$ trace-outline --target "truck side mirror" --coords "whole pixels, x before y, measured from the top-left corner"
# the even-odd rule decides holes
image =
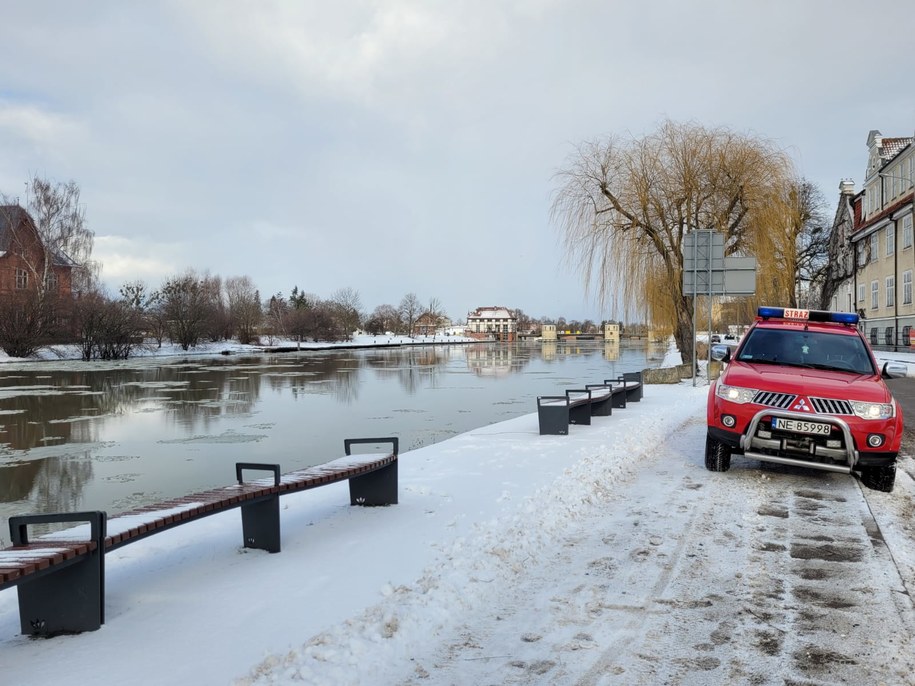
[[[907,364],[889,361],[884,364],[881,371],[882,377],[887,379],[902,378],[907,376],[908,368]]]
[[[713,345],[711,349],[711,356],[713,360],[721,362],[729,362],[731,358],[730,346],[724,345]]]

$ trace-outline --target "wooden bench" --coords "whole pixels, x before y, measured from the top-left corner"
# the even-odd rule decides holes
[[[205,491],[143,507],[110,518],[102,511],[14,516],[9,521],[12,546],[0,551],[0,590],[17,586],[22,634],[47,636],[96,630],[104,623],[105,553],[160,532],[221,512],[236,508],[241,510],[243,547],[267,550],[272,553],[280,552],[280,496],[348,480],[351,505],[374,506],[398,504],[397,460],[398,456],[398,438],[350,438],[344,441],[345,458],[281,475],[279,464],[236,463],[236,484]],[[32,542],[29,537],[30,525],[80,522],[83,526],[44,536]],[[361,444],[389,444],[391,453],[352,455],[352,446]],[[247,482],[242,480],[245,471],[269,471],[273,477]]]
[[[604,380],[603,385],[611,386],[614,390],[614,395],[613,408],[625,408],[628,402],[639,402],[643,396],[642,371],[625,372],[616,379],[610,379]]]
[[[625,372],[616,380],[626,389],[626,402],[639,402],[643,396],[643,383],[641,370],[634,372]]]
[[[570,389],[562,396],[538,396],[537,401],[539,428],[540,435],[567,435],[569,424],[591,424],[592,408],[592,389]]]
[[[598,384],[588,384],[582,389],[568,389],[563,396],[538,396],[537,403],[539,430],[540,435],[567,435],[570,424],[591,424],[591,416],[610,416],[613,409],[625,408],[628,402],[639,402],[642,397],[642,371],[624,373],[616,379],[608,379]]]
[[[592,416],[611,416],[613,408],[624,408],[626,405],[626,392],[624,387],[620,386],[615,386],[611,383],[605,381],[603,384],[587,384],[585,388],[592,391]]]

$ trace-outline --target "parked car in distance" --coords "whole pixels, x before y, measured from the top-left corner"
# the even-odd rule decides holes
[[[906,365],[886,362],[881,369],[868,344],[857,328],[858,314],[770,307],[759,307],[757,317],[735,350],[727,345],[712,346],[711,358],[726,363],[720,377],[710,386],[707,408],[706,468],[712,471],[727,472],[733,454],[768,462],[846,473],[858,473],[864,486],[886,492],[892,491],[903,428],[903,415],[883,379],[906,375]]]
[[[710,339],[711,343],[720,343],[721,341],[720,335],[716,334],[712,334]]]

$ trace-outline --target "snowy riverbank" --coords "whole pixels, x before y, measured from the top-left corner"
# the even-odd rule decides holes
[[[539,436],[536,413],[491,425],[400,455],[400,505],[383,508],[350,508],[345,484],[336,484],[282,499],[282,552],[275,555],[241,548],[239,514],[231,512],[153,536],[107,556],[106,624],[97,632],[37,641],[19,635],[16,593],[0,592],[0,669],[8,683],[150,684],[373,684],[584,683],[629,684],[782,683],[793,678],[818,683],[875,680],[892,685],[915,668],[910,638],[915,622],[907,590],[915,587],[915,546],[909,512],[915,502],[913,459],[905,456],[894,494],[867,492],[850,476],[737,463],[728,474],[709,474],[702,464],[706,386],[647,386],[644,400],[561,436]],[[833,538],[860,552],[854,565],[795,568],[755,557],[759,550],[790,551],[797,536]],[[848,597],[827,601],[823,586],[795,580],[794,574],[839,574]],[[815,641],[828,641],[829,659],[812,671],[799,656]],[[771,607],[751,594],[760,583],[781,598]],[[794,529],[826,521],[812,534]],[[878,535],[886,555],[868,542]],[[870,642],[878,631],[893,641]],[[804,508],[821,513],[811,521]]]

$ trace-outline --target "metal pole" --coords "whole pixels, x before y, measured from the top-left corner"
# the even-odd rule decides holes
[[[697,254],[698,242],[698,233],[695,233],[693,243],[693,295],[692,324],[692,338],[693,348],[691,357],[692,377],[692,385],[696,387],[696,348],[697,338],[696,333],[697,295],[698,284],[697,280],[698,274]]]
[[[710,367],[711,357],[711,348],[712,308],[712,295],[713,291],[712,276],[713,234],[711,228],[708,232],[708,254],[709,258],[708,271],[708,331],[707,354],[707,381],[711,383],[711,371]]]

